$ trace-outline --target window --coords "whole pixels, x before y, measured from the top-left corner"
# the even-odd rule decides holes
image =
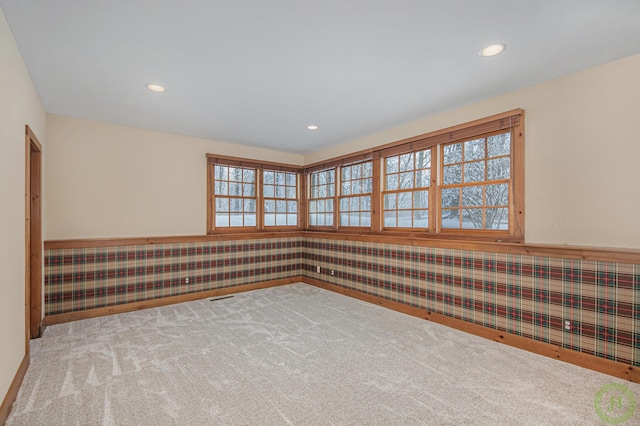
[[[367,161],[341,167],[341,185],[340,208],[340,226],[361,227],[371,227],[371,201],[373,168],[372,161]]]
[[[441,228],[460,229],[509,230],[509,201],[511,168],[510,153],[511,140],[509,131],[498,134],[450,144],[441,145],[442,159],[441,220]]]
[[[299,228],[299,219],[300,191],[299,184],[300,170],[295,166],[246,160],[208,154],[208,233],[231,231],[252,231],[282,228]]]
[[[431,149],[427,149],[400,155],[391,156],[384,159],[384,174],[385,178],[383,196],[383,215],[385,228],[429,228],[429,190],[431,178]]]
[[[215,198],[215,227],[256,227],[256,169],[223,165],[215,165],[214,170],[215,182],[214,186]]]
[[[298,194],[297,173],[290,172],[263,170],[264,216],[264,226],[298,226]]]
[[[331,227],[335,229],[351,227],[372,232],[394,233],[411,232],[412,236],[423,234],[436,238],[472,238],[481,240],[519,242],[524,241],[524,110],[514,110],[504,113],[423,135],[309,166],[304,170],[309,179],[308,215],[310,228]]]
[[[335,179],[336,173],[336,169],[318,171],[310,173],[309,217],[309,222],[310,226],[327,227],[332,227],[334,224],[334,198],[336,195],[336,184]]]

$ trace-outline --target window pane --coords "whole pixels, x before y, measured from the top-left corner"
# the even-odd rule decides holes
[[[253,184],[244,184],[243,187],[243,195],[246,196],[252,197],[255,196],[255,185]]]
[[[444,145],[444,164],[449,164],[458,163],[462,162],[462,144],[456,143],[457,144]]]
[[[333,200],[326,200],[326,207],[324,211],[331,212],[335,211],[334,210],[333,205]]]
[[[280,213],[276,213],[276,226],[286,226],[287,224],[286,220],[288,215]]]
[[[347,213],[341,213],[340,216],[340,226],[349,226],[348,215]]]
[[[485,140],[486,139],[482,138],[464,142],[464,153],[465,161],[477,160],[485,158]]]
[[[217,197],[216,200],[216,212],[228,212],[229,210],[229,199],[227,198],[221,198]]]
[[[365,178],[372,177],[373,166],[371,161],[363,164],[363,177]]]
[[[444,207],[456,207],[460,206],[460,190],[457,188],[446,188],[441,191],[442,205]]]
[[[275,196],[275,187],[271,185],[268,185],[264,186],[264,197],[269,198],[274,198]]]
[[[492,136],[487,138],[488,148],[488,153],[489,157],[501,156],[510,154],[510,133],[508,132],[498,135]]]
[[[444,167],[444,176],[443,183],[446,185],[454,184],[458,184],[462,183],[462,169],[461,165],[455,165],[453,166],[448,166]]]
[[[309,218],[309,222],[310,226],[318,226],[318,218],[316,214],[311,214]]]
[[[395,174],[393,175],[387,176],[386,181],[386,189],[389,190],[397,190],[399,187],[399,181],[398,179],[399,175]]]
[[[398,208],[401,209],[411,209],[412,207],[412,198],[411,200],[412,193],[405,192],[403,193],[398,194]]]
[[[388,210],[397,208],[397,194],[385,194],[384,199],[384,209]]]
[[[245,199],[244,204],[244,211],[247,212],[256,212],[256,200],[254,199]]]
[[[342,168],[342,179],[343,181],[352,179],[351,178],[351,168],[348,166],[346,166]]]
[[[295,201],[288,201],[287,204],[287,212],[292,213],[297,213],[297,202]]]
[[[351,195],[351,182],[349,181],[347,182],[343,182],[342,185],[342,195]]]
[[[294,173],[287,173],[286,178],[286,185],[289,186],[296,186],[296,174]]]
[[[384,214],[384,226],[387,227],[397,227],[396,212],[395,210],[393,211],[385,211]]]
[[[471,186],[462,188],[462,205],[466,207],[479,207],[483,206],[483,186]]]
[[[229,218],[228,214],[216,214],[215,226],[218,227],[228,227],[229,225]]]
[[[408,153],[410,154],[404,154],[400,156],[400,164],[399,164],[401,173],[403,171],[414,170],[414,158],[413,153]]]
[[[281,186],[276,186],[275,189],[275,197],[278,198],[285,198],[286,193],[285,192],[285,187]]]
[[[222,182],[215,182],[215,194],[218,195],[228,195],[228,182],[224,181]]]
[[[293,187],[286,187],[286,198],[291,199],[295,199],[296,197],[296,188],[295,186]]]
[[[215,180],[228,180],[228,166],[216,165],[214,169]]]
[[[350,213],[349,218],[349,225],[352,226],[360,226],[359,215],[360,214],[356,212],[354,213]]]
[[[310,201],[309,204],[309,212],[311,213],[315,213],[317,210],[318,201]]]
[[[352,181],[352,193],[355,194],[359,194],[363,192],[362,189],[362,181],[360,180],[354,180],[356,181]]]
[[[399,211],[398,212],[398,225],[396,226],[401,227],[408,228],[412,227],[412,212],[410,211],[401,210]]]
[[[349,199],[350,201],[350,206],[349,210],[351,211],[355,211],[359,210],[359,197],[353,197]]]
[[[276,212],[281,213],[287,212],[286,211],[286,201],[280,200],[276,200]]]
[[[418,191],[413,193],[414,197],[413,208],[416,209],[424,209],[428,208],[428,191]]]
[[[368,212],[363,212],[361,213],[360,214],[360,226],[366,226],[370,227],[371,225],[371,220],[370,213]]]
[[[230,226],[235,227],[239,227],[244,226],[244,215],[241,213],[232,213],[230,216]]]
[[[401,189],[410,189],[414,187],[414,174],[415,173],[411,172],[400,173],[400,185]]]
[[[431,175],[431,171],[429,170],[420,170],[416,172],[416,187],[418,188],[429,187],[430,185]]]
[[[335,184],[332,184],[327,186],[327,195],[328,197],[332,197],[336,195],[335,192]]]
[[[416,154],[416,168],[420,169],[429,168],[431,167],[431,150],[427,150],[423,151],[418,151]]]
[[[265,226],[275,226],[276,222],[275,221],[275,214],[265,214],[264,220],[265,222]]]
[[[487,185],[486,190],[486,206],[504,206],[508,205],[509,185],[505,183],[506,184]]]
[[[473,228],[482,229],[482,209],[462,209],[462,228],[465,229]]]
[[[272,171],[265,171],[263,174],[263,179],[265,184],[275,184],[275,179],[274,172]]]
[[[510,157],[503,157],[499,158],[488,160],[487,164],[488,170],[488,180],[494,180],[509,179],[510,175]]]
[[[243,173],[244,175],[244,182],[249,183],[255,183],[255,170],[251,169],[244,169]]]
[[[397,173],[399,170],[399,157],[395,156],[393,157],[388,157],[386,160],[386,172],[389,173]]]
[[[233,167],[229,167],[229,180],[231,181],[240,182],[242,181],[243,171],[241,168]]]
[[[293,214],[289,213],[288,215],[287,213],[287,225],[290,226],[296,226],[297,224],[297,214]]]
[[[256,214],[245,214],[244,222],[244,226],[250,226],[255,227],[256,225]]]
[[[428,223],[428,211],[426,210],[414,210],[413,215],[414,215],[413,220],[413,227],[418,228],[428,228],[429,224]]]
[[[470,182],[480,182],[485,180],[485,161],[476,161],[478,162],[464,163],[464,179],[465,183]]]
[[[275,212],[275,200],[265,200],[264,204],[266,213],[271,213]]]
[[[459,229],[460,225],[459,210],[442,210],[441,215],[442,225],[441,223],[442,228]]]
[[[242,194],[242,184],[238,183],[233,183],[233,182],[229,184],[229,194],[233,196],[241,196]]]
[[[495,229],[508,230],[508,208],[488,208],[485,213],[486,217],[485,216],[486,229]]]

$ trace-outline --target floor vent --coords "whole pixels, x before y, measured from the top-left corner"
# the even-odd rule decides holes
[[[226,299],[232,298],[235,296],[223,296],[225,297],[214,298],[216,299],[211,299],[208,301],[212,301],[212,302],[221,300]]]

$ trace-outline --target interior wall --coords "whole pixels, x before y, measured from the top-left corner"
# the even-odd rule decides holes
[[[42,105],[25,66],[2,10],[0,9],[0,215],[0,304],[0,342],[1,347],[0,366],[0,401],[5,396],[25,354],[25,124],[29,125],[43,145],[44,150],[46,116]]]
[[[525,243],[553,244],[640,249],[640,190],[637,185],[637,162],[640,157],[637,128],[638,113],[640,109],[640,54],[613,62],[401,126],[305,156],[305,165],[456,125],[516,108],[525,108]]]
[[[147,236],[206,235],[206,153],[243,157],[290,164],[301,165],[304,157],[297,155],[122,126],[49,114],[47,118],[47,136],[48,146],[46,187],[48,194],[45,239],[104,238]]]

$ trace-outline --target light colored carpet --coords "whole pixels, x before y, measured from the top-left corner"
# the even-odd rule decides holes
[[[240,294],[216,301],[205,300],[52,326],[39,339],[32,342],[32,361],[7,425],[286,425],[327,425],[494,424],[568,425],[603,424],[594,410],[594,397],[603,384],[624,383],[635,395],[640,396],[639,385],[513,348],[301,283]],[[639,420],[637,412],[627,424]]]

